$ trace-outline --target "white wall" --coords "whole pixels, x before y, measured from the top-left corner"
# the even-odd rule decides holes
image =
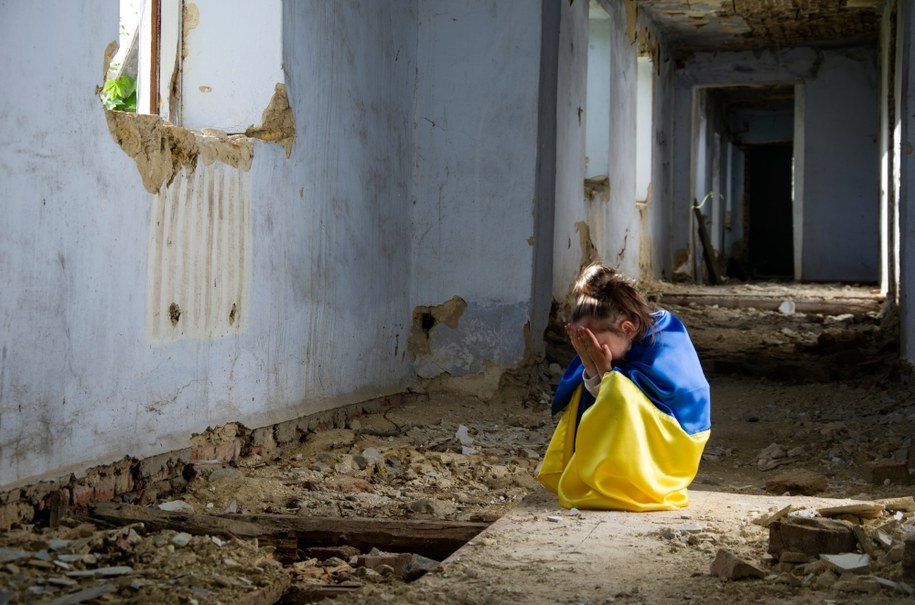
[[[148,241],[154,199],[143,188],[133,162],[114,144],[94,89],[101,79],[103,47],[117,35],[117,8],[61,2],[54,5],[4,4],[2,74],[22,84],[0,101],[2,113],[21,125],[15,137],[33,142],[28,150],[8,139],[0,152],[3,186],[2,260],[9,283],[0,302],[3,360],[0,381],[0,486],[75,469],[128,454],[139,457],[183,446],[191,433],[234,419],[253,427],[403,388],[412,375],[404,353],[410,318],[407,281],[408,251],[402,235],[409,227],[414,50],[394,41],[416,37],[411,3],[379,5],[375,15],[296,5],[289,16],[296,33],[286,51],[298,67],[291,94],[300,126],[298,143],[289,161],[280,148],[256,142],[254,164],[249,175],[254,246],[248,327],[241,334],[213,340],[181,340],[159,347],[145,338]],[[69,112],[58,111],[56,94],[37,102],[28,90],[67,90]],[[358,41],[373,48],[349,62],[342,50]],[[384,23],[359,31],[339,26],[347,16],[355,23]],[[311,84],[317,79],[326,83],[320,92]]]
[[[522,361],[525,348],[524,326],[530,320],[535,247],[552,243],[535,240],[537,208],[538,110],[540,87],[540,6],[529,2],[488,1],[469,3],[436,0],[419,2],[417,87],[415,117],[415,189],[412,204],[411,298],[413,305],[436,306],[457,295],[469,304],[456,329],[439,323],[432,331],[433,354],[417,358],[417,371],[423,377],[481,371],[485,360],[508,366]]]
[[[915,167],[908,149],[912,136],[912,127],[908,119],[915,114],[915,48],[912,44],[912,37],[915,32],[915,11],[909,3],[898,2],[898,17],[899,31],[898,35],[899,53],[892,63],[895,74],[896,88],[893,92],[898,122],[890,125],[897,137],[894,143],[895,164],[892,168],[893,178],[898,178],[898,224],[900,335],[902,357],[911,363],[915,363],[915,273],[912,269],[915,265]]]
[[[196,26],[185,21],[186,34],[183,44],[181,107],[181,124],[189,129],[215,128],[231,132],[244,132],[247,127],[260,123],[261,115],[273,94],[275,84],[283,82],[282,28],[282,0],[195,0],[185,5],[196,20]]]
[[[599,52],[589,49],[592,42],[584,43],[590,32],[594,31],[595,21],[588,21],[588,4],[581,2],[570,5],[561,2],[558,82],[556,87],[558,95],[557,107],[555,224],[552,244],[553,252],[552,299],[564,303],[583,264],[588,261],[587,251],[583,250],[581,229],[588,221],[590,204],[604,204],[602,200],[586,201],[584,193],[584,181],[587,169],[606,176],[608,171],[609,119],[609,49],[605,47]],[[589,164],[592,168],[586,168],[585,155],[593,152],[598,159],[601,155],[601,146],[603,150],[602,166],[593,161]],[[597,22],[609,26],[609,19]],[[597,72],[596,82],[589,78]],[[601,39],[594,42],[601,49]],[[580,119],[578,107],[584,109]],[[599,60],[590,61],[589,56]]]
[[[610,63],[610,48],[611,22],[605,11],[592,3],[588,21],[587,97],[585,109],[586,143],[586,161],[585,178],[592,178],[606,176],[608,172],[610,159],[610,132],[609,117],[611,80]]]
[[[0,77],[18,83],[0,98],[0,112],[8,126],[0,137],[0,182],[4,191],[0,237],[0,266],[7,281],[0,299],[0,489],[131,456],[139,458],[187,446],[190,435],[233,420],[253,428],[407,389],[421,376],[480,372],[491,362],[502,368],[522,362],[530,328],[532,353],[542,349],[542,333],[549,312],[555,153],[544,154],[541,139],[555,141],[556,58],[559,14],[552,3],[507,2],[282,2],[282,42],[286,88],[298,130],[290,158],[281,147],[255,140],[251,170],[198,161],[155,194],[147,193],[134,162],[114,141],[94,88],[103,81],[103,50],[118,34],[118,3],[29,3],[0,1]],[[430,334],[431,352],[412,361],[407,347],[416,306],[441,304],[457,294],[469,304],[455,328],[438,324]],[[212,294],[191,294],[200,264],[225,262],[193,234],[211,234],[231,259]],[[176,323],[162,321],[172,294],[193,300]],[[66,91],[68,111],[60,111],[60,94],[38,94],[34,91]],[[219,220],[196,210],[208,206],[226,211]],[[238,316],[225,314],[229,301],[241,304]]]
[[[156,343],[146,333],[148,315],[162,311],[147,306],[148,265],[155,262],[150,242],[160,198],[146,191],[133,161],[114,142],[95,91],[103,77],[103,50],[118,34],[118,3],[76,3],[61,1],[48,3],[0,2],[0,77],[18,83],[0,98],[5,127],[0,135],[0,182],[4,191],[0,229],[0,268],[6,280],[0,304],[0,489],[131,456],[139,458],[187,446],[189,435],[233,420],[255,427],[402,390],[416,379],[406,351],[411,322],[410,259],[417,12],[413,1],[374,3],[284,3],[284,58],[291,69],[286,82],[298,129],[291,158],[280,147],[255,140],[251,170],[197,163],[194,171],[240,183],[238,212],[221,222],[227,229],[244,222],[251,231],[251,266],[241,269],[248,282],[246,325],[228,333],[196,333]],[[486,189],[504,181],[487,171],[461,181],[467,189]],[[477,299],[505,294],[493,281],[488,292],[471,292]],[[190,176],[180,174],[159,196],[168,196]],[[530,205],[530,187],[518,177],[514,184]],[[463,270],[465,278],[482,267]],[[463,265],[463,254],[450,259]],[[66,112],[59,101],[66,93]]]
[[[804,235],[801,277],[806,280],[825,281],[850,281],[872,283],[879,281],[879,196],[877,140],[877,103],[878,79],[876,51],[861,50],[825,55],[816,77],[807,81],[805,87],[806,110],[805,115]]]

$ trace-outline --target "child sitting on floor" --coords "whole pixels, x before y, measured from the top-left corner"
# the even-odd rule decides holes
[[[642,511],[676,509],[688,505],[687,488],[697,473],[701,455],[710,433],[710,390],[693,345],[681,321],[666,310],[653,312],[646,300],[631,281],[612,268],[597,263],[585,269],[575,284],[576,303],[566,329],[577,355],[567,368],[552,402],[552,414],[562,413],[538,474],[538,481],[557,494],[561,505],[570,508]]]

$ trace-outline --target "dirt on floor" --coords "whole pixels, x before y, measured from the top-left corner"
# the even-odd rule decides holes
[[[490,585],[467,583],[454,566],[436,565],[447,553],[405,547],[281,544],[221,532],[205,533],[180,527],[180,515],[251,515],[447,522],[464,532],[487,525],[516,507],[530,494],[543,498],[533,476],[555,424],[549,416],[549,397],[571,353],[558,326],[547,334],[548,358],[541,363],[504,374],[496,394],[486,399],[462,393],[410,392],[402,404],[381,413],[352,418],[347,427],[311,433],[269,459],[251,455],[232,466],[197,462],[184,492],[162,497],[154,510],[179,516],[168,529],[140,521],[117,526],[84,516],[64,519],[57,528],[22,527],[0,535],[0,603],[303,603],[334,597],[337,603],[499,603],[509,594],[524,603],[525,588],[508,568],[500,573],[501,594]],[[749,495],[797,493],[870,502],[915,495],[908,476],[915,422],[915,380],[898,360],[895,320],[884,316],[881,296],[865,288],[760,284],[708,289],[651,283],[651,298],[681,317],[696,344],[712,385],[712,432],[693,490]],[[872,571],[889,584],[862,583],[846,590],[836,572],[787,566],[767,555],[768,530],[742,513],[696,530],[670,525],[651,538],[673,551],[689,551],[690,567],[668,571],[682,580],[652,582],[650,569],[638,588],[606,594],[570,588],[558,602],[581,603],[726,602],[890,602],[907,596],[901,549],[915,512],[887,508],[858,522],[875,541]],[[721,547],[764,570],[768,579],[722,581],[709,570]],[[552,573],[550,564],[533,558],[529,565],[542,565],[544,578]],[[449,576],[464,584],[460,592],[446,588]],[[756,522],[778,511],[758,510]],[[557,508],[553,514],[564,520],[570,513]]]

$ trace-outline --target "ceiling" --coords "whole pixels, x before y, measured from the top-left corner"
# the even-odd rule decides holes
[[[671,48],[682,53],[718,50],[739,50],[804,46],[838,46],[875,43],[878,35],[881,11],[884,0],[636,0],[639,10],[647,12],[659,27]]]

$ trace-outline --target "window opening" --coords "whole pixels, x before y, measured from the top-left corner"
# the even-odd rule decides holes
[[[650,196],[653,140],[653,95],[654,91],[653,64],[650,56],[638,56],[637,61],[637,96],[636,119],[636,202],[648,203]]]
[[[587,78],[586,84],[587,92],[586,105],[587,109],[585,134],[586,142],[586,157],[585,178],[594,180],[607,179],[609,170],[610,135],[611,49],[611,20],[609,14],[596,2],[592,0],[589,6]]]

